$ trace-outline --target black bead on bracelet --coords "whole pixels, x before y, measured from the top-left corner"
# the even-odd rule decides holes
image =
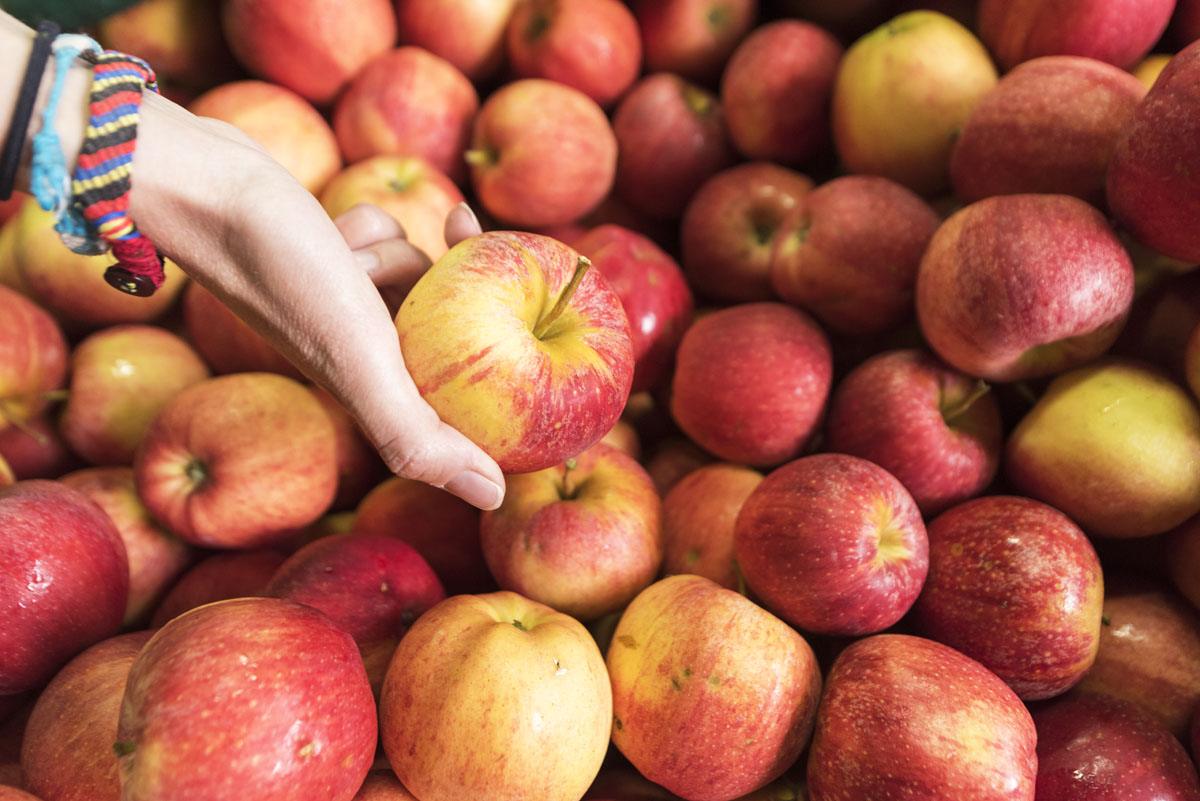
[[[0,153],[0,200],[8,200],[14,191],[16,176],[45,67],[51,53],[53,42],[60,32],[59,26],[53,22],[43,21],[37,27],[32,49],[13,112],[10,126]]]

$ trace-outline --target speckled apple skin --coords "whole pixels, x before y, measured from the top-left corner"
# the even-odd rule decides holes
[[[737,589],[739,581],[734,552],[734,534],[737,518],[746,500],[763,479],[763,475],[753,469],[726,463],[703,466],[683,477],[666,494],[663,500],[664,560],[663,571],[666,575],[679,574],[699,575],[729,589]]]
[[[151,621],[151,628],[158,628],[187,611],[212,602],[234,598],[261,596],[266,586],[285,558],[283,553],[269,548],[238,552],[219,552],[205,558],[183,574],[158,605]]]

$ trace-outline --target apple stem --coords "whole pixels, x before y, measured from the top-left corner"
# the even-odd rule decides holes
[[[533,330],[533,336],[541,340],[549,329],[565,310],[569,304],[571,299],[591,265],[590,260],[583,256],[579,256],[575,271],[570,281],[564,289],[550,312],[537,323]]]
[[[10,415],[8,408],[11,404],[4,399],[0,399],[0,421],[6,422],[25,435],[30,437],[40,446],[44,446],[48,441],[48,437],[42,433],[30,427],[26,421],[14,415]]]
[[[943,410],[942,415],[945,422],[949,425],[968,411],[976,402],[990,391],[990,385],[980,378],[970,393],[960,401],[950,407]]]
[[[748,597],[748,586],[745,580],[744,575],[737,561],[735,559],[732,565],[736,579],[736,591],[743,596]]]

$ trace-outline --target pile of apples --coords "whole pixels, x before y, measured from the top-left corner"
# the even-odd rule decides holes
[[[111,291],[102,280],[107,258],[75,255],[59,245],[48,214],[21,198],[0,213],[0,486],[0,594],[0,801],[1200,801],[1200,279],[1200,0],[147,0],[99,26],[103,43],[148,58],[172,99],[248,132],[334,215],[370,202],[392,214],[436,264],[392,305],[411,376],[440,415],[494,456],[508,475],[505,504],[485,513],[422,483],[390,476],[346,412],[217,299],[169,263],[166,287],[148,300]],[[447,250],[442,221],[466,197],[489,231]]]

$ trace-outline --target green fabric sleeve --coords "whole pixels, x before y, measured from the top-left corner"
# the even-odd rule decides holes
[[[138,0],[0,0],[0,8],[31,26],[35,26],[40,19],[49,19],[57,22],[66,30],[75,30],[89,26],[116,12],[135,4]]]

